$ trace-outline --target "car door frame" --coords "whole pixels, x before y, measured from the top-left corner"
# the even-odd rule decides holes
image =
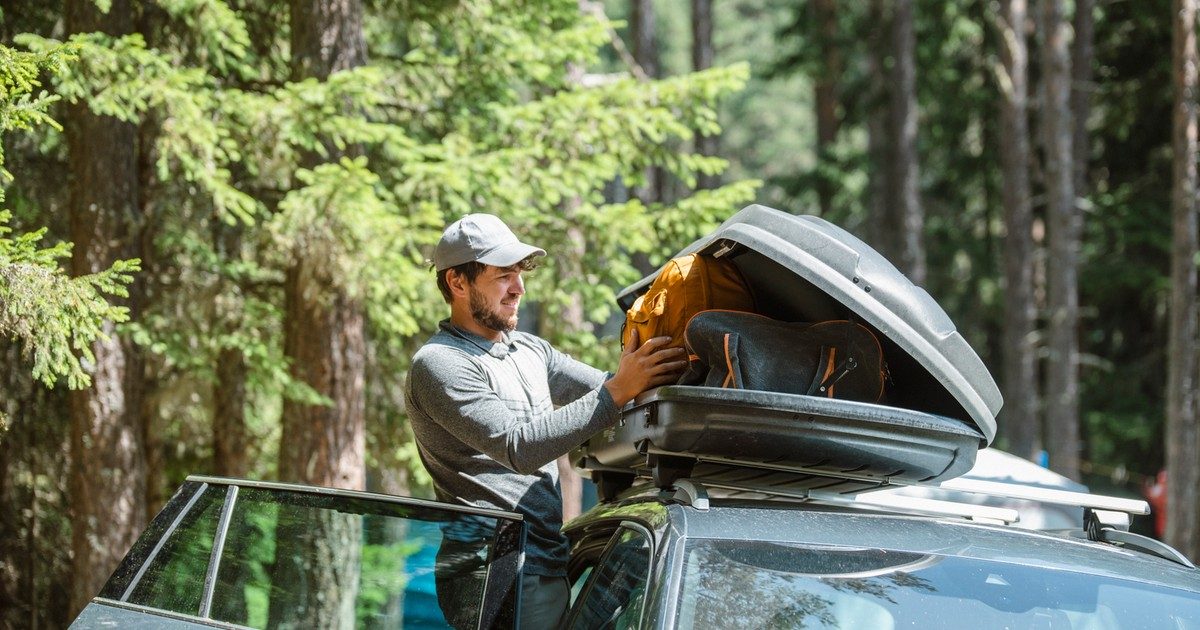
[[[568,563],[568,577],[578,579],[580,563],[590,559],[596,560],[591,566],[598,566],[620,535],[622,529],[637,528],[648,538],[650,546],[650,559],[646,588],[646,603],[643,608],[639,627],[664,627],[674,616],[676,591],[675,576],[681,569],[677,551],[679,537],[683,535],[686,524],[678,518],[680,514],[672,514],[678,507],[655,498],[643,497],[621,503],[600,505],[567,525],[565,532],[571,542],[571,556]],[[577,613],[577,609],[592,587],[594,570],[569,610],[567,619],[571,622]]]
[[[526,529],[523,516],[517,513],[455,505],[436,501],[366,492],[295,484],[194,475],[189,477],[147,527],[107,581],[100,594],[91,600],[95,604],[162,616],[182,621],[217,627],[243,627],[206,616],[211,610],[212,597],[231,518],[240,489],[257,489],[334,498],[340,497],[374,503],[496,518],[498,527],[487,561],[488,568],[477,623],[480,628],[514,628],[520,616],[521,587]],[[138,604],[127,601],[163,547],[205,493],[221,487],[226,488],[205,576],[200,608],[196,615]],[[163,532],[150,540],[149,533],[157,530]]]

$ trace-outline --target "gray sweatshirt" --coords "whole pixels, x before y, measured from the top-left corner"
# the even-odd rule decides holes
[[[561,533],[562,513],[556,459],[617,420],[619,411],[604,386],[605,374],[558,351],[542,338],[519,332],[508,333],[498,344],[455,327],[445,320],[439,324],[439,331],[415,354],[406,385],[406,402],[420,456],[433,481],[436,494],[440,501],[523,513],[528,529],[525,572],[549,576],[564,576],[568,543]]]

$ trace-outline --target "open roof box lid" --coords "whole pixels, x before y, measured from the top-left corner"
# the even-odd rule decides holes
[[[760,314],[784,321],[805,322],[852,318],[872,329],[881,342],[892,380],[888,406],[783,393],[685,386],[667,386],[648,391],[628,406],[619,425],[592,437],[579,452],[581,466],[591,470],[605,497],[640,474],[649,474],[663,487],[682,476],[702,478],[717,486],[723,480],[851,492],[889,485],[938,482],[964,474],[974,464],[976,451],[992,442],[1002,398],[990,374],[938,304],[877,252],[846,231],[819,218],[793,215],[755,204],[740,211],[714,231],[677,254],[698,253],[732,259],[752,287]],[[625,289],[617,298],[624,309],[646,290],[658,272]]]

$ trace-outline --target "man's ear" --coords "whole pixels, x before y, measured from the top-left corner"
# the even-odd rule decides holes
[[[447,272],[446,281],[451,293],[453,297],[467,298],[469,294],[469,282],[465,276],[452,268]]]

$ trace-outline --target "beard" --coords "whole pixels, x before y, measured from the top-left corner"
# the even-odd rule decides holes
[[[518,317],[516,313],[507,318],[491,308],[482,294],[471,288],[469,304],[472,316],[478,324],[488,329],[504,333],[512,332],[517,327]]]

